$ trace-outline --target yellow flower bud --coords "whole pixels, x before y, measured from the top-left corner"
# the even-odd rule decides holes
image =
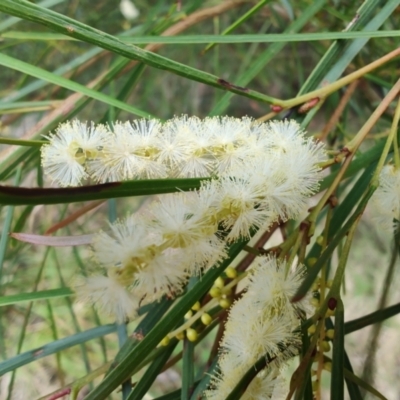
[[[182,330],[182,332],[179,332],[176,336],[177,339],[179,340],[183,340],[185,338],[185,334]]]
[[[221,289],[217,287],[212,287],[209,292],[211,296],[211,297],[216,298],[220,297],[221,295]]]
[[[224,279],[222,277],[218,277],[215,281],[213,286],[219,288],[223,288],[225,284]]]
[[[319,385],[319,381],[315,380],[317,381],[312,381],[312,388],[313,392],[316,392],[318,389]]]
[[[222,298],[221,300],[220,298],[219,304],[222,308],[226,309],[230,307],[231,303],[231,301],[230,300],[226,298]]]
[[[201,305],[199,301],[197,301],[191,308],[192,310],[197,311],[201,308]]]
[[[322,246],[324,241],[324,240],[323,236],[318,236],[316,239],[316,243],[320,246]]]
[[[233,279],[237,277],[237,273],[236,269],[232,267],[228,267],[225,271],[226,276],[231,279]]]
[[[324,340],[323,340],[320,345],[320,349],[324,352],[329,352],[331,348],[330,343]]]
[[[334,329],[331,329],[327,330],[325,335],[326,335],[327,338],[332,339],[334,338]]]
[[[312,325],[308,328],[308,332],[311,336],[312,335],[316,332],[316,327],[314,323],[313,325]]]
[[[196,341],[198,337],[198,335],[195,329],[191,328],[188,328],[186,332],[187,339],[192,342]]]
[[[312,267],[317,261],[317,259],[318,258],[312,257],[308,259],[307,262],[308,266]]]
[[[328,309],[325,315],[325,318],[331,317],[335,315],[335,310]]]
[[[204,313],[201,317],[201,320],[203,324],[207,326],[208,325],[212,322],[212,318],[208,313]]]
[[[320,303],[319,301],[320,300],[316,298],[312,298],[310,302],[311,302],[312,305],[316,308],[318,307]]]
[[[190,309],[185,315],[184,318],[186,320],[190,319],[192,317],[193,313]]]
[[[326,370],[330,372],[332,371],[332,363],[328,361],[329,362],[325,362],[323,366],[325,370]]]
[[[161,346],[166,346],[170,343],[170,339],[169,336],[165,336],[160,343]]]

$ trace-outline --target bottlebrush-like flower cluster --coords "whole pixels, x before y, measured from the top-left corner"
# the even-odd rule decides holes
[[[324,147],[306,136],[295,121],[272,122],[260,124],[249,118],[238,119],[226,117],[201,119],[183,116],[162,124],[154,120],[141,120],[130,123],[115,123],[113,132],[105,126],[86,125],[76,121],[60,125],[55,134],[49,136],[49,143],[41,148],[44,171],[63,186],[79,184],[88,177],[99,182],[130,179],[173,177],[213,177],[204,181],[198,191],[159,196],[147,206],[128,218],[111,225],[110,231],[97,234],[93,242],[94,257],[105,275],[84,278],[76,287],[79,297],[113,315],[120,321],[133,317],[138,306],[157,299],[164,295],[174,296],[180,292],[190,276],[198,274],[226,257],[226,244],[249,236],[252,228],[268,229],[274,221],[297,217],[306,205],[307,198],[317,191],[320,177],[318,164],[325,159]]]
[[[400,170],[394,165],[385,165],[383,168],[379,177],[379,185],[371,199],[376,209],[376,219],[382,228],[388,231],[393,231],[393,229],[397,230],[399,226],[400,216]]]
[[[299,308],[294,307],[290,300],[298,288],[301,281],[302,270],[291,271],[287,274],[287,264],[278,262],[274,257],[260,257],[253,265],[247,280],[244,294],[231,308],[222,341],[219,362],[219,371],[212,379],[211,389],[205,392],[207,398],[213,400],[223,400],[230,394],[243,376],[263,355],[267,361],[267,367],[259,372],[250,384],[241,398],[246,399],[281,399],[286,397],[284,381],[280,373],[286,360],[296,354],[300,338],[298,333],[300,313],[304,311]]]

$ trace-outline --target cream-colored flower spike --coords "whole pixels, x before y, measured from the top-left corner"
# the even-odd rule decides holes
[[[44,171],[52,180],[57,182],[61,186],[77,186],[81,184],[82,180],[88,177],[86,166],[88,161],[98,158],[103,148],[108,146],[111,134],[102,124],[96,126],[92,123],[88,125],[77,120],[73,120],[59,125],[55,133],[45,137],[49,139],[49,143],[41,147],[42,164]]]
[[[379,179],[379,185],[371,200],[376,209],[376,214],[375,218],[382,228],[388,231],[392,231],[399,228],[400,214],[400,169],[396,168],[395,165],[385,165],[382,170]]]
[[[256,377],[243,395],[243,399],[280,399],[285,392],[281,390],[280,373],[279,368],[284,364],[288,356],[293,355],[293,349],[299,345],[299,336],[295,331],[299,324],[298,310],[294,309],[289,299],[301,283],[301,272],[291,272],[286,276],[287,264],[278,262],[274,257],[259,257],[255,265],[251,267],[249,277],[246,282],[246,292],[231,308],[221,344],[221,352],[219,362],[219,373],[211,380],[211,388],[204,393],[208,399],[217,400],[222,400],[226,398],[246,372],[263,356],[270,360],[264,372]],[[284,347],[290,349],[287,354],[281,351]]]

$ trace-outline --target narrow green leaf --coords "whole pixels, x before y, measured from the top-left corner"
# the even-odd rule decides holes
[[[373,30],[364,30],[362,31],[320,32],[316,33],[306,33],[254,34],[228,35],[223,34],[219,35],[189,35],[167,36],[135,36],[131,37],[117,36],[120,41],[125,43],[144,44],[171,44],[175,45],[196,44],[206,44],[211,42],[215,44],[259,43],[277,43],[306,42],[328,40],[356,39],[361,38],[365,39],[378,38],[388,38],[400,37],[400,30],[385,30],[381,31]],[[66,35],[40,32],[28,32],[10,31],[0,35],[4,39],[46,41],[78,40]],[[262,6],[271,0],[264,0],[258,4]],[[384,14],[384,21],[388,16]],[[391,2],[393,5],[397,0]]]
[[[134,45],[125,43],[113,36],[55,12],[43,8],[24,0],[3,0],[0,4],[0,11],[38,23],[48,27],[51,29],[111,51],[128,58],[140,61],[153,67],[166,70],[189,79],[193,80],[263,102],[273,103],[275,99],[255,91],[232,84],[213,75],[166,58],[155,53],[144,50]]]
[[[360,391],[359,386],[345,376],[346,384],[350,399],[353,400],[363,400],[363,398]],[[346,351],[345,350],[344,357],[344,361],[345,375],[347,369],[350,373],[354,373],[353,370],[351,363]]]
[[[68,188],[26,188],[6,186],[0,186],[0,204],[7,205],[21,205],[56,204],[61,204],[93,200],[116,198],[125,197],[171,193],[181,191],[187,191],[199,188],[201,181],[209,178],[189,178],[187,179],[161,179],[119,182],[115,182],[96,185]]]
[[[226,398],[225,400],[240,400],[245,392],[248,386],[258,373],[266,367],[268,363],[268,360],[266,356],[262,356],[244,375],[241,380],[240,380],[232,391]]]
[[[4,223],[2,227],[2,231],[0,241],[0,287],[2,283],[2,278],[3,266],[9,235],[11,225],[14,211],[14,207],[12,206],[7,207],[6,215]],[[21,178],[22,168],[18,167],[16,171],[15,185],[19,185]]]
[[[334,82],[342,74],[353,59],[364,47],[370,38],[367,36],[359,36],[358,39],[349,44],[335,64],[328,72],[323,79],[324,82]],[[368,21],[369,18],[365,18],[366,23],[364,29],[357,33],[362,34],[368,34],[368,31],[377,31],[381,26],[397,8],[400,4],[400,0],[387,0],[382,8],[375,17]],[[364,3],[371,3],[371,10],[375,4],[380,4],[376,1],[367,1]],[[347,33],[356,33],[356,32],[347,31]],[[350,29],[355,29],[353,25]],[[356,23],[360,21],[357,19]]]
[[[0,144],[13,145],[21,146],[36,147],[40,147],[44,144],[49,142],[46,141],[34,140],[24,140],[20,139],[6,138],[0,137]]]
[[[30,301],[45,300],[55,298],[61,298],[69,296],[74,295],[74,293],[71,289],[66,287],[61,288],[41,291],[28,293],[22,293],[14,295],[4,296],[0,296],[0,307],[4,306],[17,304],[23,302]]]
[[[7,29],[21,20],[20,18],[12,17],[10,17],[0,23],[0,32],[5,30]],[[39,5],[39,6],[44,8],[51,7],[60,3],[64,2],[66,0],[45,0],[37,4]]]
[[[364,389],[377,397],[382,400],[389,400],[384,396],[380,393],[380,392],[363,380],[351,372],[346,369],[344,369],[344,375],[345,377]]]
[[[221,35],[222,36],[228,35],[230,33],[254,15],[260,9],[272,0],[261,0],[248,11],[239,17],[239,19],[237,20],[223,31]],[[214,47],[216,43],[215,42],[208,45],[207,45],[203,52],[204,53]],[[258,35],[253,35],[256,36],[260,36]]]
[[[285,43],[274,43],[267,48],[263,53],[250,63],[249,68],[244,71],[243,74],[236,79],[236,84],[238,85],[245,86],[255,78],[260,72],[264,70],[266,66],[274,57],[278,52],[284,48]],[[289,25],[285,31],[285,33],[297,33],[306,25],[317,12],[319,12],[326,2],[326,0],[316,0],[311,3],[301,14],[298,18]],[[232,93],[226,93],[218,102],[210,112],[209,115],[219,115],[223,113],[229,105],[229,102],[232,97]]]
[[[215,357],[211,365],[205,373],[204,371],[203,377],[199,382],[195,383],[195,389],[192,394],[190,398],[190,400],[197,400],[201,398],[203,393],[208,387],[211,381],[211,379],[217,369],[218,361],[218,357]]]
[[[339,297],[337,304],[335,312],[335,324],[333,344],[332,360],[331,381],[331,399],[340,400],[344,399],[344,328],[344,308],[342,300]]]
[[[358,330],[376,323],[379,323],[400,313],[400,303],[391,306],[374,312],[366,315],[362,317],[346,322],[344,326],[344,330],[345,334],[349,334]]]
[[[301,95],[317,88],[317,87],[324,79],[328,71],[331,71],[332,65],[334,66],[336,61],[340,60],[340,57],[344,50],[349,44],[342,41],[335,41],[331,45],[307,79],[297,95]],[[380,1],[374,0],[366,0],[358,10],[354,18],[347,27],[346,32],[359,31],[370,20],[375,11],[380,6]],[[335,69],[333,67],[333,72],[330,72],[332,79]]]
[[[174,339],[164,350],[153,362],[148,368],[137,384],[135,385],[134,389],[127,398],[127,400],[142,400],[147,392],[158,376],[162,370],[165,364],[168,360],[172,353],[178,343],[178,340]]]
[[[194,372],[195,362],[194,355],[195,345],[187,339],[185,339],[183,345],[183,352],[182,361],[183,361],[182,374],[181,400],[189,400],[191,393],[193,389],[194,378],[195,370]]]
[[[22,366],[30,363],[44,357],[58,352],[76,345],[84,343],[92,339],[112,333],[116,331],[116,324],[109,324],[78,333],[56,341],[54,341],[38,348],[25,352],[0,363],[0,376],[7,372],[12,371]]]
[[[373,162],[378,161],[384,147],[385,141],[380,140],[372,148],[362,153],[358,153],[356,158],[352,161],[349,167],[346,171],[343,179],[345,179],[355,175],[355,174],[364,169],[373,163]],[[323,179],[320,186],[320,191],[327,189],[332,183],[337,175],[337,171],[334,171]]]
[[[311,287],[315,280],[323,265],[326,263],[338,244],[347,233],[350,228],[363,211],[368,201],[373,194],[373,190],[369,190],[364,196],[361,200],[355,211],[333,238],[327,247],[322,253],[315,264],[307,270],[307,274],[301,284],[296,293],[292,299],[293,302],[297,302],[303,298]]]
[[[108,373],[112,371],[112,369],[116,368],[120,363],[127,355],[132,353],[134,349],[140,342],[142,337],[147,335],[159,321],[164,315],[170,307],[173,301],[169,299],[164,298],[160,302],[156,302],[152,304],[144,306],[139,311],[140,316],[147,311],[147,314],[139,324],[136,328],[133,334],[129,335],[126,341],[120,349],[115,358],[112,364]]]
[[[26,74],[49,82],[68,89],[78,93],[81,93],[89,97],[103,102],[109,105],[111,105],[138,116],[146,118],[152,117],[149,113],[138,109],[107,95],[70,80],[61,76],[56,75],[43,69],[17,59],[6,55],[4,53],[0,55],[0,65],[19,71]],[[0,4],[0,11],[1,9],[1,2]]]

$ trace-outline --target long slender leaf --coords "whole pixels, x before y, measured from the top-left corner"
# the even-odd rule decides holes
[[[22,366],[35,361],[46,356],[50,355],[71,347],[77,345],[84,343],[92,339],[97,338],[112,333],[116,331],[116,324],[111,324],[98,327],[72,335],[62,339],[52,342],[40,347],[18,355],[0,363],[0,376],[8,372],[16,369]]]
[[[152,43],[181,45],[190,44],[205,44],[211,42],[217,44],[258,43],[277,43],[306,42],[328,40],[355,39],[361,38],[365,39],[378,38],[388,38],[400,37],[400,30],[385,30],[381,31],[368,29],[361,31],[323,32],[313,33],[308,33],[254,34],[228,35],[190,35],[168,36],[135,36],[131,37],[121,36],[116,36],[121,42],[139,44],[152,44]],[[40,32],[32,32],[10,31],[0,35],[3,39],[8,39],[45,41],[79,40],[66,35]],[[392,11],[382,16],[385,21]],[[388,2],[389,5],[396,5],[396,1]],[[367,24],[366,28],[370,27]]]
[[[239,87],[213,75],[171,60],[154,53],[144,50],[131,44],[127,44],[119,40],[118,38],[62,15],[37,6],[24,0],[3,0],[0,4],[0,11],[32,21],[39,23],[51,29],[111,51],[115,53],[131,59],[137,60],[154,67],[170,71],[180,76],[241,95],[260,101],[270,103],[275,100],[270,97],[246,88]]]
[[[0,204],[6,205],[53,204],[61,204],[93,200],[158,194],[169,193],[180,191],[188,191],[194,189],[198,189],[203,178],[190,178],[186,179],[173,179],[161,180],[163,179],[117,182],[71,188],[49,188],[45,189],[39,188],[26,188],[6,186],[0,186]]]
[[[148,390],[151,386],[159,374],[175,348],[178,342],[175,338],[165,349],[153,362],[146,371],[138,383],[136,384],[134,389],[126,400],[139,400],[143,399]]]
[[[274,43],[267,48],[263,53],[250,63],[249,68],[241,74],[242,75],[235,80],[237,85],[245,86],[255,78],[260,73],[279,51],[283,49],[286,43]],[[289,25],[285,31],[285,33],[295,33],[300,31],[310,20],[317,12],[319,12],[326,2],[326,0],[316,0],[309,5],[301,14],[298,19],[297,19]],[[232,93],[226,93],[213,108],[210,112],[210,115],[219,115],[224,112],[229,105],[229,102],[232,97]]]
[[[19,71],[26,74],[49,82],[57,85],[85,95],[110,105],[114,106],[138,116],[146,118],[152,117],[149,113],[138,109],[107,95],[68,79],[54,74],[45,70],[4,54],[0,54],[0,65]],[[0,10],[1,8],[1,2],[0,4]]]
[[[331,399],[340,400],[344,399],[344,328],[344,309],[342,300],[339,297],[335,312],[335,324],[333,344],[332,362],[331,393]]]
[[[346,322],[344,326],[344,330],[345,334],[349,334],[358,330],[376,323],[379,323],[400,313],[400,303],[391,306],[384,309],[375,311],[376,312],[371,313],[359,318]]]
[[[60,298],[70,296],[75,294],[71,289],[66,287],[62,287],[62,288],[47,290],[28,293],[22,293],[14,295],[4,296],[0,296],[0,307],[5,306],[17,304],[23,302],[29,301],[46,300],[54,298]]]

